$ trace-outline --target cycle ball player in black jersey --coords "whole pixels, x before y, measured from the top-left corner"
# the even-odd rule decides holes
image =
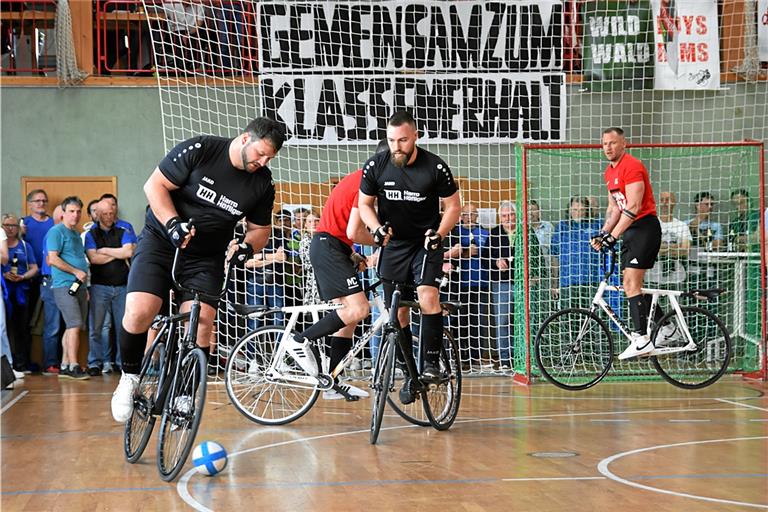
[[[439,296],[439,286],[442,278],[443,238],[447,236],[460,217],[461,205],[458,189],[448,165],[436,155],[416,146],[418,135],[415,120],[408,112],[401,111],[393,115],[387,124],[387,139],[389,150],[372,156],[364,165],[358,204],[361,218],[374,235],[375,242],[383,248],[380,256],[379,273],[384,280],[415,284],[421,309],[421,341],[425,357],[422,377],[426,379],[439,379],[439,352],[442,339],[442,319]],[[411,339],[408,308],[399,308],[398,319],[407,339]],[[400,393],[400,399],[404,404],[414,401],[410,383],[406,381]],[[389,304],[394,286],[385,283],[385,300]],[[439,215],[441,198],[443,202],[443,216]],[[403,292],[403,299],[410,299],[408,291]],[[378,202],[378,214],[373,206]]]
[[[172,286],[171,269],[176,247],[183,249],[176,278],[187,287],[217,296],[223,282],[224,263],[226,255],[242,262],[265,246],[269,237],[275,189],[267,163],[277,154],[285,140],[285,134],[277,122],[266,118],[258,118],[249,123],[241,134],[232,139],[213,136],[199,136],[180,143],[162,160],[143,186],[148,202],[145,226],[139,237],[128,279],[125,313],[117,336],[122,355],[122,377],[110,403],[115,421],[124,422],[131,418],[133,398],[147,341],[147,331]],[[197,342],[207,351],[217,304],[203,298]],[[248,221],[244,242],[236,246],[231,241],[234,226],[244,217]],[[182,312],[189,310],[191,298],[182,294],[180,298]],[[190,230],[188,219],[193,219],[194,227]]]

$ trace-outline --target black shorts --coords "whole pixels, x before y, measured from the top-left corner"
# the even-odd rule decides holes
[[[166,301],[173,284],[171,275],[175,249],[169,241],[145,227],[139,235],[136,248],[132,257],[126,293],[137,292],[145,292],[157,296]],[[181,250],[176,272],[176,278],[183,286],[197,290],[209,295],[218,296],[224,279],[224,267],[225,253],[222,249],[221,255],[205,256],[187,253]],[[216,308],[218,301],[208,297],[201,296],[201,301]],[[193,299],[190,293],[182,293],[177,297],[180,303]]]
[[[443,276],[442,266],[443,262],[443,250],[427,251],[423,246],[423,240],[395,240],[390,242],[382,249],[379,259],[378,272],[382,280],[410,284],[417,286],[431,286],[439,289]],[[389,300],[393,287],[386,282],[384,286],[386,303],[389,304]],[[414,294],[412,289],[405,289],[402,294],[403,300],[413,300]]]
[[[325,302],[336,298],[349,296],[362,291],[358,272],[350,258],[352,249],[346,244],[328,233],[315,233],[312,239],[310,247],[310,257],[320,298]]]
[[[621,259],[622,268],[650,269],[654,266],[661,246],[661,228],[660,223],[657,217],[652,215],[648,215],[632,223],[622,236]]]

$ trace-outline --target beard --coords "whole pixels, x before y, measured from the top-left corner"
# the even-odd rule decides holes
[[[391,153],[390,160],[393,165],[400,168],[406,167],[405,166],[412,156],[413,152],[405,153],[400,152],[398,153]]]
[[[254,162],[248,162],[247,157],[246,151],[248,147],[251,143],[250,142],[241,149],[241,159],[243,168],[246,172],[255,172],[260,167]],[[250,164],[255,164],[256,168],[252,171],[248,168]]]

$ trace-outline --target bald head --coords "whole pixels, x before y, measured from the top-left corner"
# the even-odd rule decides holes
[[[106,228],[110,228],[114,225],[116,217],[116,210],[117,210],[115,202],[109,198],[104,198],[96,204],[96,209],[99,221],[101,227]]]

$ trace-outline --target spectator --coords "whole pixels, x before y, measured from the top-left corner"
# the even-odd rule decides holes
[[[693,246],[704,248],[708,250],[716,250],[721,247],[724,241],[724,235],[722,225],[718,222],[712,221],[712,213],[715,207],[715,199],[713,195],[708,192],[699,192],[694,197],[694,204],[695,216],[687,222],[691,236]]]
[[[201,0],[186,1],[163,1],[162,6],[168,29],[161,32],[163,41],[159,52],[157,47],[155,54],[164,56],[166,71],[185,71],[189,73],[203,69],[202,52],[205,45],[205,10]]]
[[[7,290],[5,284],[5,280],[0,272],[0,354],[7,357],[9,364],[13,365],[13,357],[7,333],[5,306],[7,295]],[[5,230],[0,229],[0,265],[5,265],[8,261],[8,251],[7,240]],[[24,379],[24,373],[13,370],[14,377],[17,379]]]
[[[61,360],[60,352],[62,344],[61,314],[55,302],[52,289],[51,267],[48,262],[48,258],[44,256],[40,269],[42,277],[40,291],[43,307],[44,322],[43,329],[43,368],[43,375],[60,375],[59,367]],[[62,223],[63,217],[61,206],[57,205],[54,210],[52,217],[55,224]],[[43,238],[43,252],[47,255],[48,234]]]
[[[131,223],[119,218],[119,209],[117,197],[113,194],[109,193],[105,193],[100,196],[99,201],[103,201],[106,200],[110,205],[114,206],[115,211],[117,216],[115,222],[116,227],[124,229],[128,231],[136,238],[135,231]]]
[[[684,282],[687,276],[686,269],[692,237],[688,225],[673,216],[676,203],[676,197],[674,193],[665,191],[660,193],[658,207],[661,230],[661,246],[656,263],[648,272],[646,277],[650,283],[667,284],[675,284]]]
[[[285,294],[283,281],[285,273],[284,266],[288,259],[285,247],[290,239],[290,223],[291,215],[289,210],[281,210],[275,217],[271,235],[266,247],[246,262],[245,267],[255,269],[253,280],[248,282],[246,286],[246,302],[251,305],[266,305],[271,308],[282,308],[285,304],[284,298]],[[271,316],[274,323],[282,324],[284,316],[281,312]],[[261,321],[248,319],[249,329],[254,329],[261,325]]]
[[[8,299],[5,305],[7,321],[6,325],[7,333],[10,343],[15,369],[26,374],[31,373],[30,366],[30,356],[32,340],[29,325],[31,306],[29,302],[29,284],[38,274],[38,267],[36,263],[34,252],[30,244],[19,238],[19,219],[14,215],[5,213],[2,217],[2,228],[7,237],[8,262],[2,266],[2,271],[8,292]]]
[[[490,261],[491,269],[490,276],[496,331],[496,344],[499,355],[499,364],[501,369],[507,370],[513,368],[514,327],[517,323],[514,314],[515,262],[524,255],[516,238],[516,207],[511,201],[503,201],[498,209],[500,224],[490,231]],[[538,287],[539,283],[538,275],[541,268],[541,254],[538,239],[530,230],[528,239],[529,277],[531,288]],[[518,242],[522,243],[522,236]]]
[[[529,225],[537,237],[542,256],[548,257],[550,253],[552,238],[554,234],[554,225],[548,221],[542,220],[540,206],[536,200],[531,200],[528,205]]]
[[[85,236],[90,229],[96,224],[98,223],[98,217],[97,206],[100,200],[98,199],[94,199],[89,202],[87,206],[86,211],[90,219],[88,222],[84,223],[82,229],[81,237],[85,242]]]
[[[125,309],[126,288],[130,261],[137,238],[129,230],[115,226],[116,212],[115,204],[104,198],[98,205],[99,218],[98,223],[91,228],[86,235],[85,246],[86,253],[91,265],[90,307],[89,312],[89,336],[88,375],[97,376],[103,373],[113,373],[112,354],[109,332],[104,337],[103,326],[106,318],[110,316],[112,325],[120,325]],[[116,361],[121,366],[120,351],[118,346]]]
[[[539,261],[541,266],[538,271],[541,281],[536,289],[532,290],[530,302],[536,306],[537,316],[547,317],[555,308],[550,290],[556,286],[551,279],[551,270],[555,264],[551,252],[552,238],[554,234],[554,225],[548,221],[542,220],[540,204],[535,200],[530,200],[528,207],[529,227],[536,236],[541,255]],[[529,240],[529,246],[533,243]]]
[[[595,287],[599,280],[600,264],[600,257],[598,253],[592,250],[589,244],[591,236],[599,232],[601,225],[600,220],[591,220],[587,218],[589,207],[588,198],[575,196],[569,200],[569,208],[566,214],[568,218],[557,224],[552,240],[551,252],[553,256],[557,258],[553,278],[559,275],[559,288],[553,290],[554,296],[559,296],[563,308],[574,307],[589,308],[590,301],[595,292]]]
[[[759,211],[750,209],[750,200],[748,191],[742,188],[732,191],[730,198],[736,210],[729,222],[728,227],[728,249],[735,251],[746,251],[753,242],[757,243],[757,234],[759,226],[760,215]]]
[[[480,362],[483,350],[488,348],[486,344],[490,341],[488,333],[489,323],[489,314],[488,307],[490,299],[488,253],[489,231],[478,224],[478,210],[474,203],[465,203],[461,213],[460,222],[453,230],[452,240],[457,240],[462,249],[459,274],[460,302],[466,306],[459,315],[459,340],[464,343],[470,360]]]
[[[315,279],[314,271],[310,262],[309,253],[312,238],[317,228],[320,218],[315,212],[309,212],[304,219],[302,236],[300,242],[299,251],[303,273],[303,304],[316,304],[320,302],[319,296]]]
[[[82,212],[82,201],[75,196],[69,196],[62,201],[63,222],[57,225],[50,231],[47,241],[48,259],[51,266],[53,283],[52,287],[55,301],[64,319],[66,329],[64,334],[62,364],[59,377],[84,380],[90,378],[78,364],[79,332],[84,323],[83,319],[87,310],[87,290],[85,284],[88,266],[81,238],[76,231]]]

